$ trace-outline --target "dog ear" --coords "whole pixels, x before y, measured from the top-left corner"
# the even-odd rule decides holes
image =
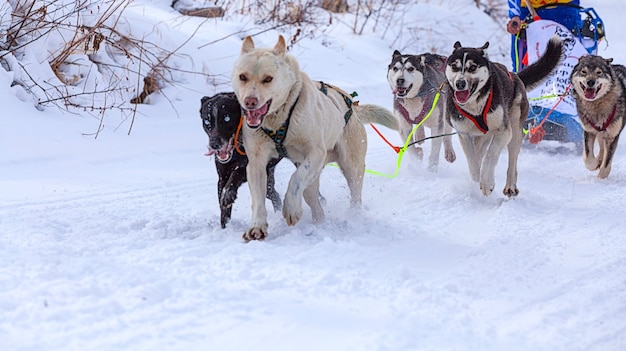
[[[255,49],[255,46],[251,36],[246,36],[246,37],[243,42],[241,52],[242,55],[247,53]]]
[[[462,46],[460,42],[461,41],[457,41],[456,43],[455,41],[454,48],[455,50],[461,48]]]
[[[484,50],[488,48],[489,46],[489,41],[488,41],[480,48],[478,49],[483,50]]]
[[[605,59],[606,63],[610,65],[613,61],[613,58],[609,58]]]
[[[273,51],[276,55],[281,56],[285,54],[286,52],[286,45],[284,37],[281,35],[280,34],[277,42],[273,49]]]
[[[401,54],[397,49],[395,50],[394,51],[392,55],[392,58],[397,56],[401,56]]]
[[[207,96],[203,96],[201,99],[201,104],[203,105],[204,103],[210,99],[211,98]]]

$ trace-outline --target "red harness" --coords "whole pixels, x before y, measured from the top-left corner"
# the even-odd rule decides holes
[[[455,106],[459,113],[474,123],[477,128],[483,133],[487,133],[489,129],[487,123],[487,115],[489,111],[492,102],[493,96],[493,89],[490,89],[489,96],[486,105],[485,105],[481,116],[475,116],[471,115],[464,110],[459,106],[454,98],[452,99]]]
[[[615,104],[611,114],[607,120],[603,123],[601,127],[599,127],[592,121],[588,118],[586,114],[584,116],[585,119],[596,131],[601,132],[606,130],[608,126],[612,123],[615,117],[616,113],[617,104]]]

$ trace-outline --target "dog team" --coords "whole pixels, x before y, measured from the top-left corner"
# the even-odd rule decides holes
[[[303,216],[303,199],[310,208],[314,222],[322,222],[324,215],[319,187],[321,172],[326,164],[336,161],[348,183],[352,208],[361,206],[367,146],[366,123],[376,123],[398,131],[403,141],[413,132],[414,143],[421,144],[425,138],[425,125],[433,138],[427,167],[431,171],[437,171],[442,143],[446,161],[454,162],[456,157],[451,138],[454,129],[467,160],[470,178],[478,184],[483,195],[490,196],[495,186],[495,166],[505,146],[508,154],[508,167],[503,193],[508,197],[517,196],[517,161],[524,137],[523,124],[528,115],[529,105],[526,92],[542,82],[561,62],[563,45],[557,35],[551,38],[539,60],[516,74],[509,71],[504,65],[489,60],[487,53],[488,43],[479,48],[464,47],[457,41],[450,56],[431,54],[409,55],[394,51],[388,69],[387,78],[394,97],[392,112],[381,106],[354,102],[350,94],[326,82],[312,80],[300,67],[295,57],[287,53],[285,40],[281,35],[273,48],[257,48],[249,35],[244,40],[231,74],[233,92],[202,98],[200,113],[209,142],[207,155],[214,155],[218,178],[218,198],[221,212],[220,223],[223,229],[230,219],[238,188],[247,180],[251,197],[251,222],[243,237],[245,241],[265,239],[268,233],[266,198],[270,199],[275,211],[281,211],[288,225],[295,225]],[[626,116],[626,68],[602,57],[590,55],[581,57],[571,74],[572,91],[584,131],[583,162],[589,170],[599,170],[598,178],[607,178]],[[283,157],[289,159],[295,166],[282,202],[274,186],[274,168]],[[418,159],[423,159],[423,149],[417,145],[407,149]],[[436,93],[445,101],[433,106]],[[593,152],[596,141],[600,152]]]

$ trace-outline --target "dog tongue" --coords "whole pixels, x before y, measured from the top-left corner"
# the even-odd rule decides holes
[[[585,98],[590,100],[595,98],[596,94],[596,89],[592,88],[588,88],[584,90],[584,94]]]
[[[469,90],[464,90],[462,91],[455,91],[454,94],[456,100],[460,103],[465,103],[469,100],[470,94]]]
[[[268,108],[268,104],[266,102],[261,108],[254,110],[247,110],[245,111],[247,124],[250,126],[258,126],[262,123],[263,119],[263,118],[267,112]]]

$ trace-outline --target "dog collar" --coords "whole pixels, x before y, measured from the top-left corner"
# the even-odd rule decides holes
[[[613,121],[615,117],[616,114],[617,102],[614,106],[610,116],[609,117],[602,125],[603,126],[599,127],[592,121],[587,117],[587,114],[583,114],[585,115],[583,116],[588,123],[597,131],[600,132],[605,131],[608,127]]]
[[[458,112],[463,116],[472,121],[475,125],[483,134],[487,133],[489,129],[487,123],[487,115],[489,111],[492,102],[493,94],[493,89],[491,89],[489,95],[487,102],[484,108],[481,116],[475,116],[471,115],[461,108],[457,103],[453,95],[452,100]]]

